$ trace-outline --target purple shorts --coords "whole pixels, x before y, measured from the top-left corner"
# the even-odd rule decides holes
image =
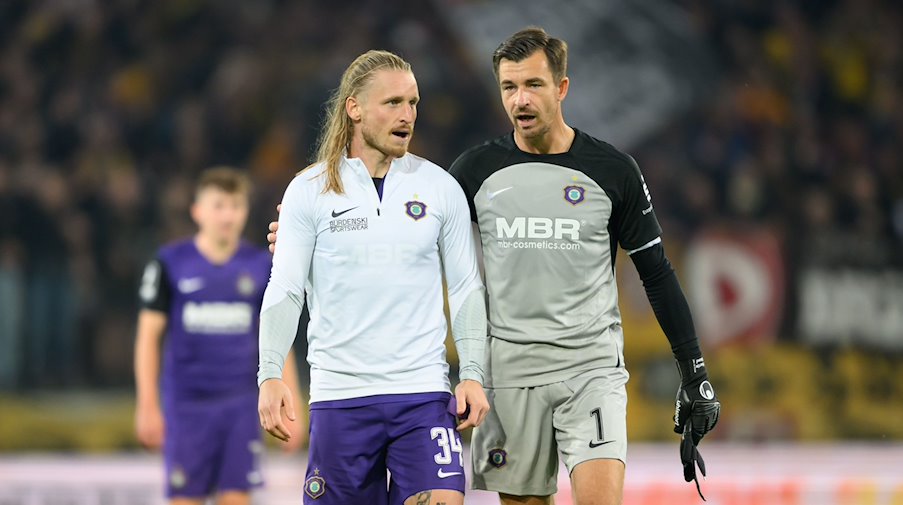
[[[163,449],[165,465],[166,497],[206,497],[218,492],[231,491],[247,492],[263,483],[260,468],[260,459],[263,449],[257,411],[257,393],[253,392],[232,398],[200,401],[167,402],[164,407],[165,419],[165,437]]]
[[[448,410],[451,395],[447,393],[420,393],[401,395],[383,395],[339,401],[317,402],[311,405],[309,460],[304,487],[304,504],[333,504],[364,503],[378,505],[402,505],[405,499],[427,490],[448,489],[464,493],[465,484],[461,438],[456,430],[455,418]],[[387,469],[391,474],[391,479],[387,479]]]

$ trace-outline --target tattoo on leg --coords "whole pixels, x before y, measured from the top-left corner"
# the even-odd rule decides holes
[[[417,494],[416,499],[416,505],[429,505],[431,498],[431,491],[426,491]]]

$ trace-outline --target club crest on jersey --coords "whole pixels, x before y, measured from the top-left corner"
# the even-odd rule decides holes
[[[406,210],[406,214],[413,219],[417,221],[426,216],[427,205],[419,201],[413,200],[405,203]]]
[[[256,286],[254,280],[251,275],[246,273],[242,273],[238,278],[236,286],[238,293],[243,296],[249,296],[253,294]]]
[[[507,464],[507,452],[503,449],[497,448],[489,451],[489,463],[496,468],[500,468]]]
[[[585,195],[585,190],[583,187],[575,185],[569,185],[564,188],[564,197],[567,202],[573,205],[576,205],[584,201]]]
[[[304,489],[305,493],[313,499],[317,499],[325,493],[326,489],[326,480],[319,475],[319,468],[314,470],[315,475],[308,478],[305,482]]]

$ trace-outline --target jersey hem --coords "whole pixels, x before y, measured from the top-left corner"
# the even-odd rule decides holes
[[[312,404],[319,402],[339,400],[345,400],[371,396],[384,395],[425,393],[451,393],[450,388],[450,384],[431,383],[429,384],[421,384],[404,387],[391,387],[391,385],[382,384],[370,387],[363,388],[359,387],[334,390],[311,389],[311,398],[309,403]]]
[[[583,367],[556,372],[545,373],[523,379],[514,378],[510,378],[502,380],[491,379],[489,385],[483,386],[488,389],[505,389],[544,386],[578,378],[588,373],[610,369],[627,369],[623,364],[621,365]]]

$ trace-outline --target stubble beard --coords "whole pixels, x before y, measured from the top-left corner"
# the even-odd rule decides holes
[[[368,128],[362,128],[362,135],[365,145],[380,152],[387,157],[400,158],[404,156],[407,152],[407,143],[401,147],[396,147],[392,146],[387,143],[382,144],[377,140],[377,136],[372,133]],[[409,134],[408,141],[411,137]]]
[[[550,125],[546,123],[535,123],[531,129],[524,129],[518,125],[515,118],[514,126],[521,138],[528,140],[532,140],[546,136],[550,130]]]

